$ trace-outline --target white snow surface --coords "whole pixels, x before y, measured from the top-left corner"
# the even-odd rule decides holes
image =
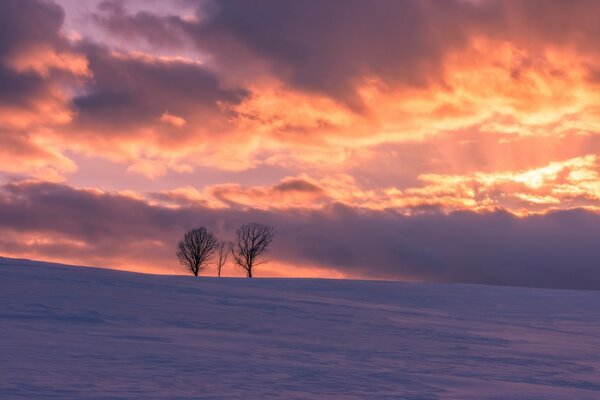
[[[0,258],[0,399],[461,399],[600,399],[600,292],[518,288],[470,285],[310,279],[246,279],[148,275],[100,269],[75,267]]]

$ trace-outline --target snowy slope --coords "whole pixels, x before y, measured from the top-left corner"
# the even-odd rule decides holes
[[[415,284],[387,282],[292,279],[226,279],[144,275],[107,270],[71,267],[0,259],[0,399],[152,399],[157,398],[264,399],[600,399],[600,292],[513,288],[467,285]]]

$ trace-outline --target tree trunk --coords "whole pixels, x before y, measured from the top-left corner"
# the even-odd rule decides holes
[[[248,278],[252,278],[252,269],[250,268],[246,271],[248,272],[247,276]]]

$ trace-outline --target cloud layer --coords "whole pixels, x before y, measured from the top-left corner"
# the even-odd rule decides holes
[[[0,198],[1,251],[8,255],[68,260],[145,271],[180,272],[173,256],[176,241],[187,229],[202,223],[222,238],[231,238],[238,225],[255,220],[273,224],[278,234],[271,254],[272,264],[259,271],[258,275],[286,275],[279,268],[307,269],[316,273],[333,270],[347,277],[359,277],[515,285],[540,287],[600,289],[600,274],[596,261],[600,255],[596,240],[600,232],[600,215],[588,211],[577,209],[519,218],[504,211],[481,213],[463,211],[444,214],[434,212],[408,216],[392,211],[360,211],[340,204],[318,210],[263,211],[259,210],[215,209],[204,207],[169,208],[150,204],[145,200],[93,190],[76,189],[60,184],[33,182],[14,182],[3,186]],[[236,273],[230,265],[229,273]]]
[[[318,269],[319,274],[569,287],[598,287],[590,261],[595,254],[590,239],[600,207],[600,120],[600,64],[598,16],[600,5],[590,1],[383,1],[175,0],[171,2],[124,0],[71,1],[11,0],[0,2],[0,173],[4,182],[1,214],[2,252],[134,268],[170,266],[172,243],[190,223],[209,225],[228,236],[239,222],[261,218],[278,226],[281,242],[274,255],[283,275]],[[450,233],[465,232],[459,239]]]

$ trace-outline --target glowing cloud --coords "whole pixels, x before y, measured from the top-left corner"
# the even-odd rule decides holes
[[[178,236],[191,215],[206,218],[228,236],[233,229],[225,220],[239,222],[252,215],[290,223],[295,218],[307,218],[306,229],[320,222],[368,215],[380,223],[387,216],[402,227],[434,217],[436,227],[453,225],[452,215],[465,213],[494,226],[500,214],[537,224],[563,214],[577,222],[578,211],[595,216],[600,210],[600,59],[599,3],[576,0],[568,3],[525,0],[364,2],[360,0],[295,2],[282,0],[207,2],[92,1],[83,5],[76,1],[8,0],[0,2],[0,174],[3,185],[0,230],[13,236],[1,247],[16,253],[123,266],[151,247],[160,262],[169,263],[170,242],[157,229],[148,231],[149,220],[170,226],[167,233]],[[51,195],[77,209],[85,202],[92,210],[110,202],[103,217],[114,221],[122,206],[134,216],[143,209],[149,219],[135,221],[128,238],[132,245],[107,240],[96,248],[93,238],[61,220],[49,219],[54,224],[30,229],[7,216],[25,195],[37,201]],[[333,276],[365,273],[351,258],[333,257],[335,250],[309,260],[288,247],[276,261],[300,275],[320,270]],[[416,259],[408,272],[390,275],[421,279],[429,275],[414,268],[436,264],[437,254]],[[30,211],[42,219],[52,212],[42,200]],[[92,230],[113,231],[104,221],[88,220]],[[314,233],[305,249],[319,252],[319,233]],[[346,248],[335,238],[327,238],[330,248]],[[482,276],[461,270],[462,281]],[[441,241],[436,251],[447,254]],[[341,235],[352,242],[363,238]],[[432,279],[443,276],[437,269]]]
[[[172,125],[178,128],[181,128],[188,124],[187,123],[186,120],[182,118],[164,111],[160,118],[160,121],[171,124]]]

